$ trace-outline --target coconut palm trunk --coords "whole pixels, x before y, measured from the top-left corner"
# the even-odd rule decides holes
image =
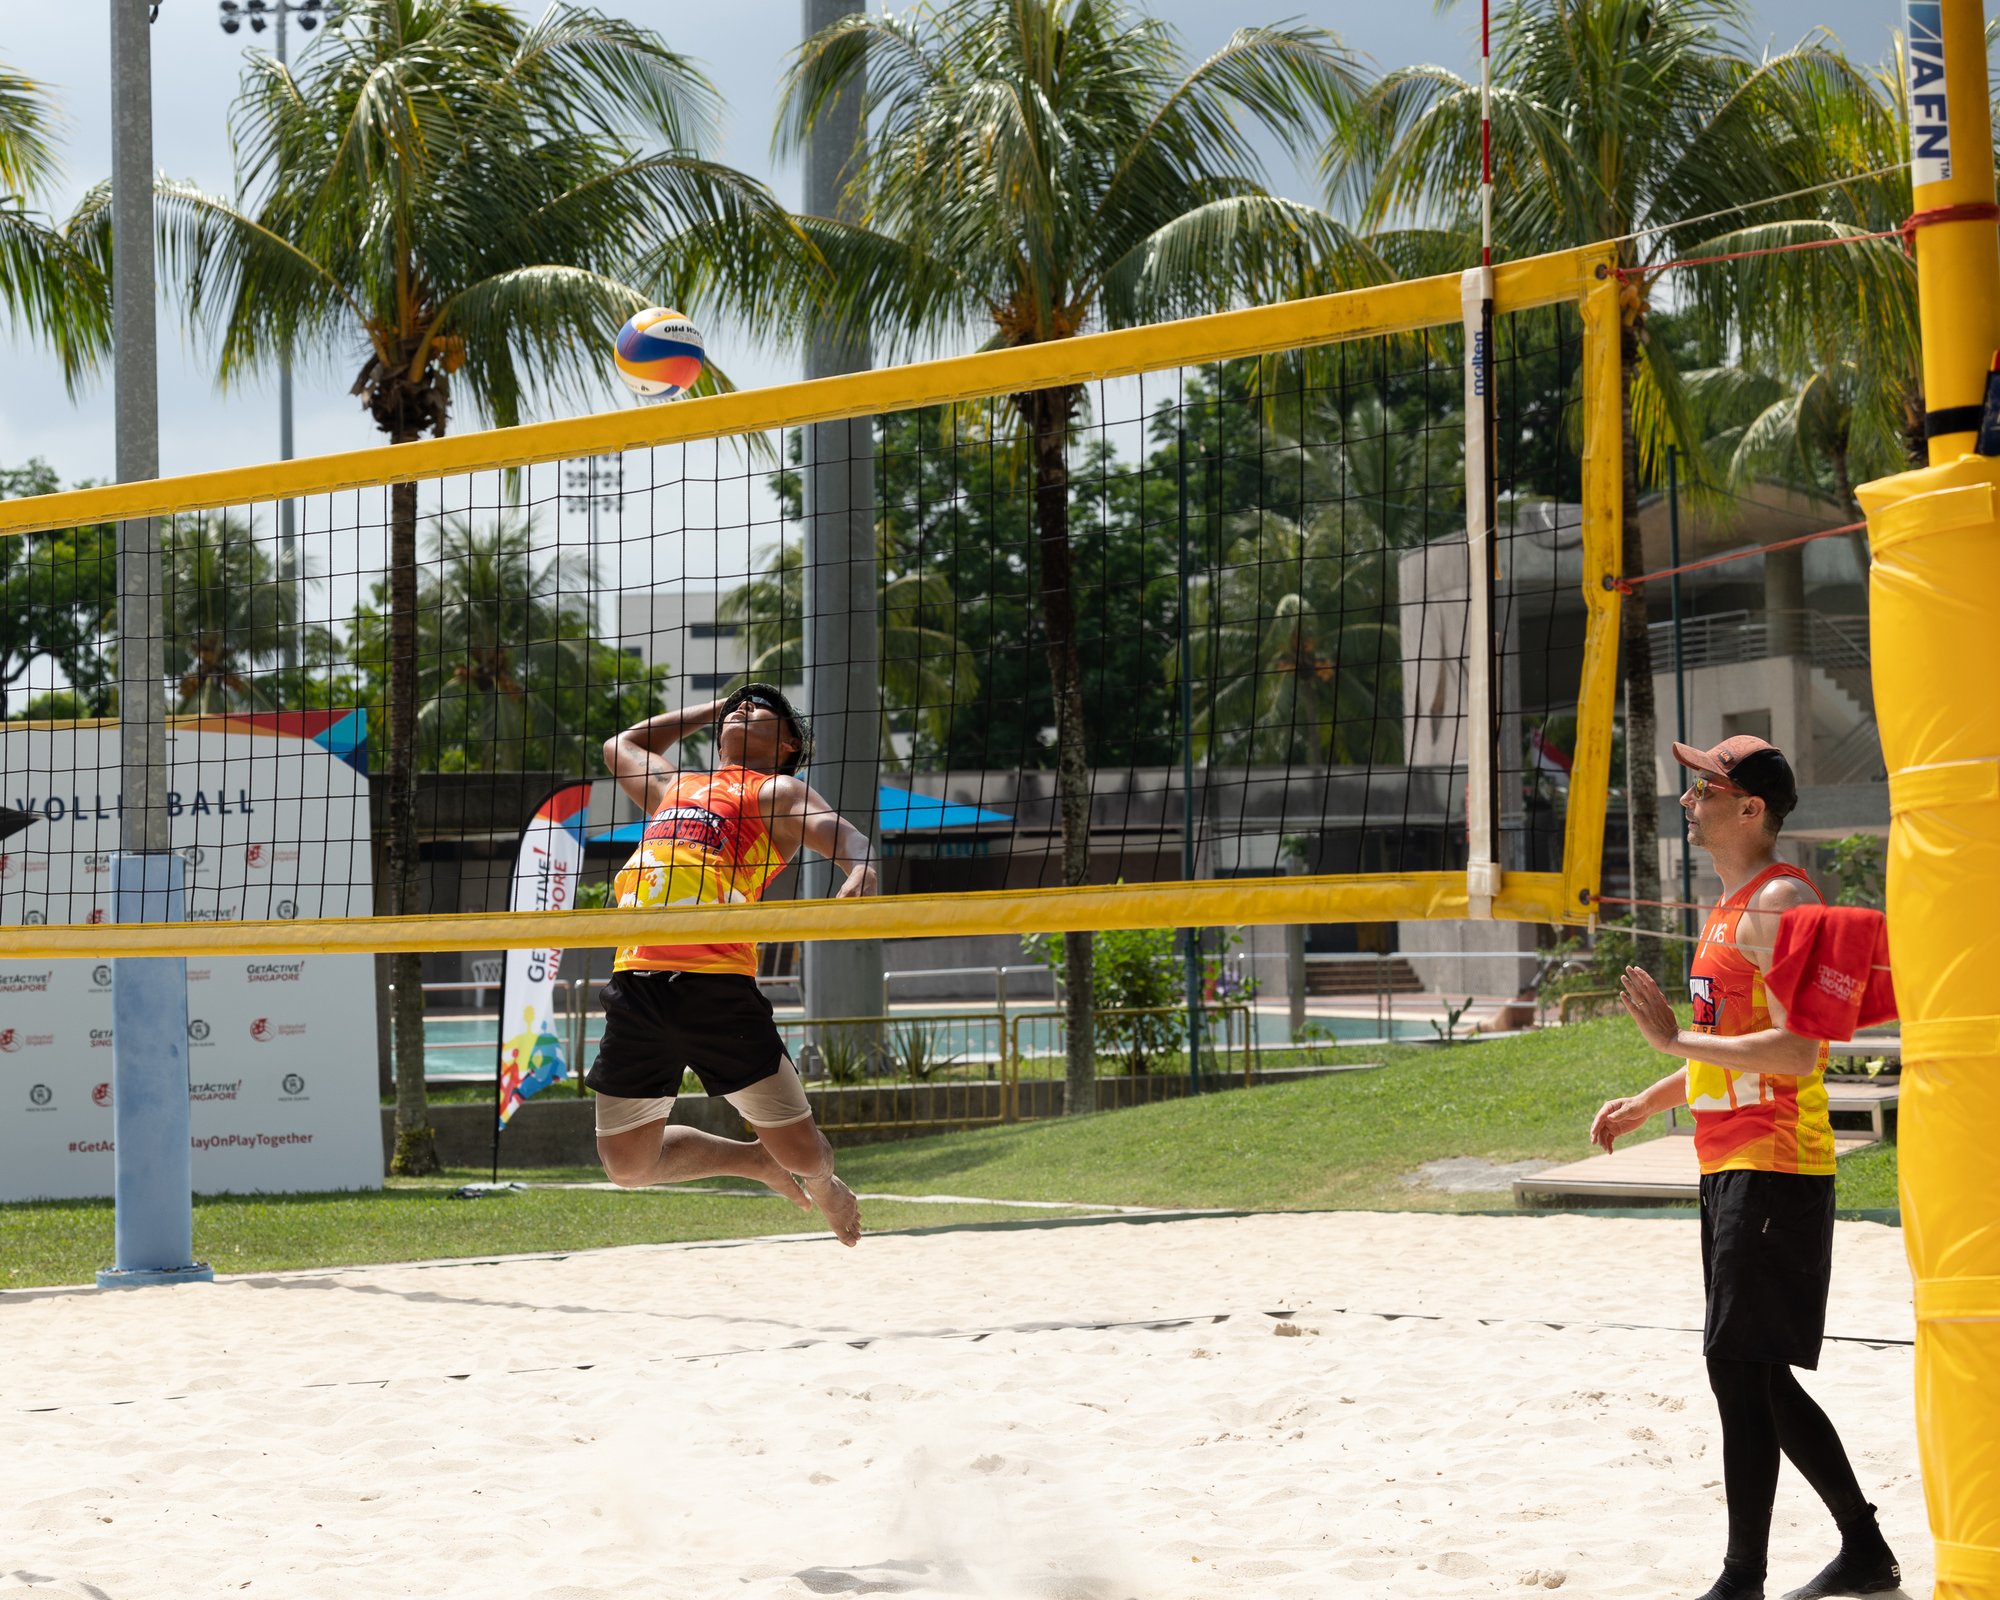
[[[391,489],[389,704],[388,902],[391,915],[413,915],[421,910],[421,879],[416,806],[417,640],[416,485],[404,482]],[[434,1128],[428,1121],[424,1060],[424,1001],[420,954],[400,951],[391,957],[396,1102],[392,1172],[417,1177],[438,1170]],[[417,436],[399,429],[393,437],[399,444]]]
[[[1649,610],[1643,584],[1626,594],[1621,609],[1621,641],[1625,672],[1626,716],[1626,777],[1631,893],[1635,927],[1657,934],[1661,925],[1656,756],[1657,730]],[[1638,444],[1633,425],[1632,390],[1640,354],[1635,308],[1630,308],[1621,328],[1621,518],[1623,571],[1630,577],[1644,572],[1645,558],[1638,514]],[[1642,931],[1636,941],[1636,961],[1658,980],[1665,979],[1664,951],[1661,939]]]
[[[1067,443],[1078,392],[1066,386],[1022,396],[1021,406],[1032,440],[1038,597],[1057,724],[1059,809],[1065,886],[1081,886],[1089,879],[1090,777],[1074,599],[1072,557],[1068,534]],[[1065,1112],[1087,1112],[1095,1109],[1095,1072],[1092,933],[1074,930],[1064,935],[1066,1074]]]

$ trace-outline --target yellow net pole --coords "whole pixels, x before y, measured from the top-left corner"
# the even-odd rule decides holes
[[[1987,370],[2000,343],[2000,238],[1996,238],[1985,41],[1980,0],[1909,0],[1912,157],[1929,467],[1863,487],[1874,560],[1870,581],[1876,702],[1892,800],[1887,904],[1904,1042],[1900,1137],[1903,1233],[1915,1283],[1918,1434],[1941,1600],[2000,1597],[2000,1169],[1992,1158],[1993,1129],[2000,1128],[2000,1003],[1994,999],[2000,936],[2000,710],[1989,690],[2000,674],[2000,635],[1992,624],[2000,562],[2000,460],[1973,453]]]

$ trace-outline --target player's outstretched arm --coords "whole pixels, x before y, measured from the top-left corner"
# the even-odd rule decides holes
[[[802,846],[830,860],[845,875],[835,897],[846,898],[876,893],[877,877],[868,838],[799,778],[785,777],[772,782],[765,791],[772,812],[773,834],[790,855]]]
[[[658,714],[616,734],[602,746],[606,768],[618,782],[622,791],[649,816],[664,800],[668,789],[679,775],[679,769],[666,753],[688,734],[712,725],[720,714],[722,702],[716,701]]]

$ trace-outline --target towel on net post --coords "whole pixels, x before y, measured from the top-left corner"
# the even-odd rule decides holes
[[[1890,965],[1886,918],[1882,911],[1861,907],[1810,905],[1791,908],[1783,913],[1765,988],[1785,1009],[1785,1029],[1803,1037],[1826,1040],[1849,1040],[1859,1029],[1898,1017]]]

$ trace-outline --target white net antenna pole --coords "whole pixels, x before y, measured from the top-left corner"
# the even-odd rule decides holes
[[[1466,678],[1468,826],[1467,886],[1469,915],[1488,920],[1502,877],[1497,851],[1497,805],[1494,601],[1496,500],[1494,462],[1492,188],[1490,109],[1490,6],[1482,5],[1481,65],[1482,265],[1463,274],[1461,289],[1465,359],[1465,447],[1467,554]]]

